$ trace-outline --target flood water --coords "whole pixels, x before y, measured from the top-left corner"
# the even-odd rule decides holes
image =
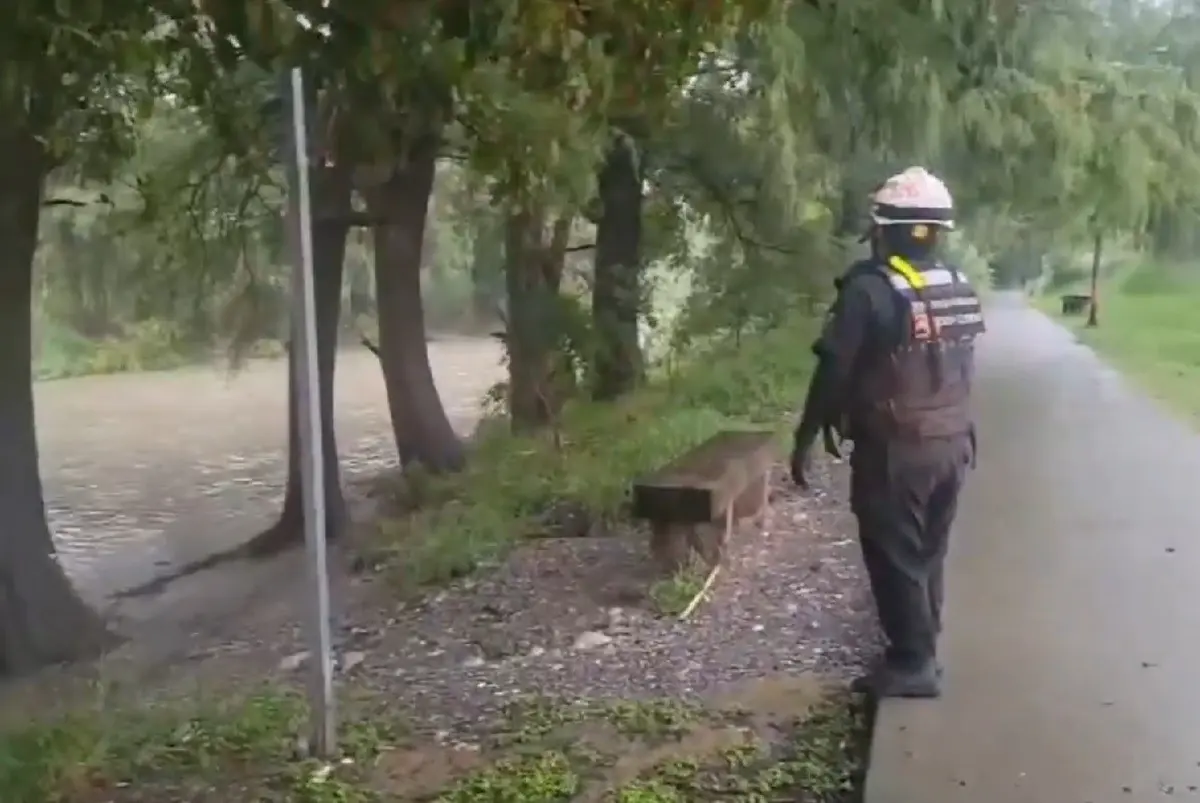
[[[41,463],[48,516],[65,566],[86,596],[93,601],[151,580],[178,567],[233,546],[271,524],[281,502],[286,465],[286,361],[256,361],[234,374],[213,368],[78,378],[37,384],[35,391]],[[336,387],[336,423],[343,468],[350,481],[396,465],[379,362],[368,351],[355,349],[339,354]],[[438,339],[429,344],[436,382],[452,422],[459,431],[467,434],[476,422],[479,399],[502,375],[497,344],[490,339]]]

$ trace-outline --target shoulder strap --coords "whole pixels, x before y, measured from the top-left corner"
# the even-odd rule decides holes
[[[899,256],[890,256],[887,262],[889,268],[903,277],[915,291],[920,292],[927,284],[925,279],[917,269],[906,260]]]

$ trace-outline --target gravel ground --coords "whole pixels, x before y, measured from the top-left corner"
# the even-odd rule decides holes
[[[878,647],[879,639],[851,518],[844,505],[845,470],[839,465],[824,465],[813,480],[815,490],[802,494],[784,479],[787,470],[779,466],[766,527],[748,523],[735,535],[728,563],[702,607],[686,621],[653,614],[646,601],[650,579],[646,536],[635,532],[596,538],[541,541],[519,551],[503,569],[485,578],[463,582],[381,622],[358,622],[347,645],[363,683],[382,688],[412,709],[416,721],[442,731],[471,727],[516,697],[529,694],[597,698],[687,697],[704,695],[737,681],[771,674],[814,671],[846,678],[861,668]]]

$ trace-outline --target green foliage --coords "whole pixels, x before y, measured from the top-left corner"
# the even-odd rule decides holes
[[[446,803],[481,803],[495,800],[552,803],[599,799],[616,803],[712,803],[729,800],[750,802],[784,800],[800,803],[840,803],[860,798],[865,747],[865,711],[857,701],[844,694],[826,694],[809,699],[783,702],[783,710],[731,711],[658,700],[605,704],[583,701],[554,705],[554,701],[534,700],[520,707],[511,724],[516,753],[475,772],[437,800]],[[623,771],[605,773],[619,760]],[[587,738],[595,732],[603,735],[593,744]],[[746,727],[751,720],[760,727]]]
[[[539,525],[539,517],[557,504],[570,503],[601,519],[615,515],[624,504],[631,481],[723,428],[753,424],[782,425],[799,402],[812,365],[807,350],[795,347],[812,339],[815,323],[801,316],[770,332],[745,337],[739,346],[728,340],[694,353],[691,361],[619,404],[575,403],[563,413],[560,450],[545,436],[515,438],[505,432],[484,433],[472,462],[464,474],[447,481],[435,481],[427,496],[428,506],[407,518],[384,522],[373,558],[393,566],[406,586],[441,581],[500,559],[515,542]]]
[[[833,12],[817,4],[735,3],[704,8],[629,0],[580,16],[569,7],[538,1],[457,20],[448,4],[405,11],[365,6],[350,16],[313,4],[241,5],[213,0],[202,9],[241,45],[204,40],[190,8],[154,3],[174,24],[130,7],[103,16],[113,35],[37,61],[35,49],[21,49],[28,73],[63,75],[62,59],[108,82],[102,112],[120,123],[126,147],[106,150],[112,182],[88,187],[110,203],[56,212],[44,238],[44,301],[52,320],[95,339],[91,317],[119,330],[151,317],[178,321],[197,345],[275,337],[281,328],[287,289],[279,211],[276,85],[269,72],[283,59],[302,58],[316,87],[318,130],[365,165],[385,164],[401,155],[415,130],[436,127],[460,162],[440,170],[426,242],[425,294],[430,320],[444,327],[494,304],[498,291],[494,204],[535,202],[554,210],[586,207],[593,198],[597,162],[615,126],[635,136],[649,183],[643,254],[687,279],[693,291],[681,328],[702,337],[772,323],[794,307],[823,300],[867,190],[892,169],[921,160],[948,177],[959,199],[965,237],[957,249],[977,274],[1015,239],[1033,239],[1042,254],[1054,243],[1082,244],[1094,228],[1137,234],[1149,224],[1160,242],[1179,249],[1195,213],[1200,173],[1195,21],[1174,6],[1055,4],[1011,16],[994,3],[860,4]],[[20,17],[42,38],[70,39],[67,17]],[[71,183],[96,149],[74,148],[70,168],[55,177],[56,188]],[[312,21],[330,25],[328,37],[300,26],[295,15],[302,8]],[[95,73],[101,56],[119,53],[117,72]],[[135,47],[134,31],[152,22],[158,35]],[[95,8],[65,9],[103,28]],[[91,116],[62,130],[101,130]]]
[[[482,772],[464,780],[455,788],[438,797],[434,803],[536,803],[565,803],[573,799],[580,786],[580,779],[566,755],[557,751],[548,751],[537,755],[502,761]]]
[[[197,356],[182,343],[178,327],[171,323],[156,319],[149,319],[124,328],[118,333],[97,340],[86,338],[67,328],[52,326],[44,332],[40,343],[36,372],[38,379],[54,379],[91,374],[105,374],[135,371],[162,370],[180,367]]]

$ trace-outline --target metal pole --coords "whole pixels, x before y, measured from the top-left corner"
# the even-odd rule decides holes
[[[308,128],[302,72],[294,67],[281,87],[290,98],[291,120],[287,127],[290,151],[287,163],[289,186],[287,209],[293,266],[292,352],[297,378],[296,384],[305,536],[309,578],[312,586],[308,637],[311,668],[310,704],[312,721],[311,747],[316,756],[329,757],[336,749],[336,714],[333,687],[333,657],[326,538],[325,483],[316,331],[309,163]]]

